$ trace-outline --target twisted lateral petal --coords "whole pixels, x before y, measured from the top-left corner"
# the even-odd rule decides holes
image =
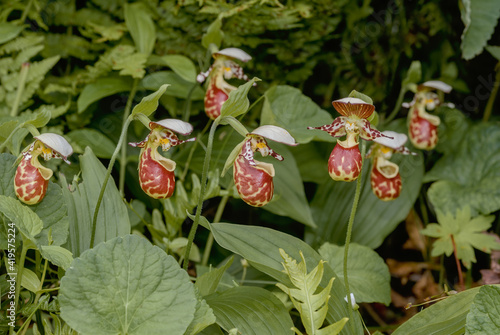
[[[74,152],[71,146],[65,138],[57,134],[51,133],[45,133],[34,137],[36,139],[43,143],[47,147],[53,150],[57,154],[61,156],[63,160],[67,162],[67,158]],[[53,158],[57,157],[55,154]]]
[[[292,146],[298,145],[288,131],[280,127],[272,125],[265,125],[257,128],[250,133],[251,134],[258,135],[263,137],[274,141]]]
[[[274,174],[274,168],[272,164],[265,163],[257,161],[255,166],[250,165],[249,161],[242,155],[239,155],[237,159],[234,162],[234,183],[241,198],[248,204],[255,207],[261,207],[270,202],[273,196],[274,188],[273,180]]]
[[[38,156],[27,155],[26,157],[22,159],[16,170],[14,181],[14,185],[16,196],[24,203],[30,205],[36,204],[42,201],[46,193],[48,185],[48,182],[53,173],[51,170],[41,165],[38,160]]]
[[[355,122],[360,131],[360,137],[366,140],[372,141],[373,140],[377,138],[384,137],[388,138],[389,139],[393,139],[393,137],[389,135],[387,135],[377,130],[378,129],[371,128],[371,125],[369,121],[365,119],[362,119]]]
[[[150,129],[152,129],[156,126],[159,126],[173,131],[182,135],[189,135],[193,131],[193,127],[190,123],[175,119],[162,119],[164,120],[154,121],[150,122]]]
[[[348,97],[348,98],[339,99],[332,102],[333,107],[338,111],[341,115],[349,117],[354,115],[362,119],[366,119],[375,111],[375,106],[367,103],[360,99],[356,98],[352,98]]]
[[[240,49],[236,48],[226,48],[224,49],[219,51],[215,53],[214,52],[214,57],[218,57],[216,56],[221,55],[240,60],[241,61],[246,62],[252,59],[252,57],[244,51]]]
[[[357,179],[360,173],[362,164],[362,157],[357,142],[351,146],[347,146],[348,140],[344,141],[338,141],[331,153],[328,163],[328,168],[331,178],[336,181],[352,181]]]
[[[395,164],[381,157],[377,157],[374,162],[371,172],[371,186],[374,193],[378,198],[384,201],[390,201],[399,197],[402,187],[402,183],[399,171],[399,167]]]
[[[437,127],[440,123],[439,117],[428,114],[422,107],[416,107],[410,112],[408,116],[410,120],[409,123],[409,135],[411,143],[418,149],[431,150],[437,145],[438,140],[438,136]]]
[[[157,199],[168,198],[173,195],[175,187],[175,176],[174,171],[176,166],[175,162],[160,155],[157,150],[158,145],[153,145],[151,146],[147,146],[141,150],[139,166],[139,179],[140,185],[144,192],[153,198]]]
[[[341,137],[345,135],[346,135],[345,124],[346,126],[346,117],[342,116],[341,116],[335,119],[330,125],[325,125],[318,127],[307,127],[307,129],[315,129],[322,130],[328,132],[329,135],[333,137]]]

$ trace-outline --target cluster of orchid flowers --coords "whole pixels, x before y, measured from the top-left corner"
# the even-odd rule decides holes
[[[336,181],[354,181],[359,177],[363,161],[359,147],[359,138],[374,142],[367,156],[372,159],[371,186],[375,195],[382,200],[387,201],[395,199],[400,195],[402,184],[398,165],[389,160],[393,153],[411,154],[404,145],[408,138],[406,135],[390,131],[380,132],[371,125],[369,120],[375,110],[375,106],[358,98],[349,97],[331,102],[333,106],[341,115],[328,125],[307,128],[325,131],[333,137],[339,138],[346,136],[344,140],[338,140],[329,158],[328,169],[331,178]],[[264,157],[269,155],[282,162],[283,157],[274,151],[265,140],[271,140],[293,146],[297,145],[293,137],[283,128],[266,124],[247,134],[244,139],[237,147],[238,152],[229,158],[229,164],[233,166],[233,177],[237,192],[248,205],[259,207],[272,201],[274,190],[273,178],[276,173],[272,164],[258,161],[253,157],[256,151]],[[173,147],[196,139],[180,140],[176,134],[187,136],[193,131],[192,125],[186,122],[174,119],[165,119],[158,121],[150,121],[149,126],[150,132],[143,141],[129,144],[141,148],[138,170],[140,186],[147,195],[156,199],[164,199],[173,196],[175,188],[175,162],[161,155],[157,150],[167,151]],[[73,151],[70,145],[62,136],[50,133],[35,136],[35,141],[23,151],[21,161],[17,168],[14,182],[16,196],[23,202],[30,205],[38,203],[44,198],[52,171],[41,165],[37,158],[41,155],[46,161],[52,158],[60,158],[68,163],[67,158]],[[238,48],[227,48],[213,54],[215,61],[208,71],[198,75],[197,79],[200,83],[209,77],[209,82],[204,101],[206,114],[211,119],[215,119],[220,115],[221,107],[235,87],[227,83],[225,79],[235,78],[248,80],[242,69],[234,60],[246,62],[252,58],[248,54]],[[414,100],[405,106],[411,108],[408,116],[410,141],[416,148],[429,150],[435,147],[438,139],[437,130],[440,121],[438,117],[427,113],[440,103],[438,97],[432,90],[436,89],[447,93],[451,90],[450,86],[438,81],[429,81],[418,86]]]

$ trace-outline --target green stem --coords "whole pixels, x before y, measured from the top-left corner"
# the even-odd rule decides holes
[[[24,334],[28,328],[32,318],[35,312],[38,311],[38,303],[39,299],[44,292],[42,290],[48,266],[48,260],[45,260],[44,271],[43,269],[42,275],[40,280],[40,284],[37,291],[34,302],[33,304],[37,305],[37,308],[35,308],[23,324],[21,328],[18,330],[18,334]],[[43,325],[39,323],[40,332],[43,331]],[[22,333],[21,332],[21,331],[24,327],[24,332]]]
[[[486,122],[489,120],[493,107],[500,85],[500,62],[498,62],[496,67],[496,71],[495,82],[492,90],[487,103],[483,116],[483,121]]]
[[[210,231],[207,241],[201,265],[205,266],[207,265],[211,250],[213,245],[214,239],[213,233]],[[220,222],[220,220],[224,211],[224,210],[229,198],[229,194],[227,194],[222,197],[217,209],[213,222]]]
[[[16,315],[19,308],[19,298],[23,273],[24,269],[24,265],[28,248],[29,250],[28,245],[25,241],[27,238],[23,236],[23,244],[19,261],[16,279],[15,296],[14,296]],[[10,329],[10,334],[14,334],[14,329],[12,326]]]
[[[13,117],[17,116],[20,102],[25,86],[27,77],[29,70],[30,64],[28,63],[23,63],[19,74],[19,81],[15,99],[12,106],[10,115]]]
[[[189,261],[189,257],[192,245],[196,232],[201,214],[203,202],[205,194],[208,174],[209,167],[215,131],[219,123],[216,120],[212,125],[210,130],[204,162],[201,181],[201,185],[197,208],[194,221],[188,236],[188,241],[184,257],[183,267],[187,272]]]
[[[190,114],[189,112],[191,107],[191,97],[194,91],[199,85],[198,83],[195,83],[191,88],[188,93],[184,106],[184,109],[182,115],[182,120],[188,123]]]
[[[203,136],[208,129],[211,124],[212,120],[210,120],[206,125],[204,129],[202,130],[200,134],[197,135],[197,139],[194,143],[190,150],[189,154],[184,167],[183,172],[180,178],[178,178],[182,181],[184,181],[188,172],[190,163],[192,159],[194,153],[199,142],[200,141],[201,141]]]
[[[403,87],[402,87],[400,91],[395,105],[393,110],[389,116],[385,119],[384,123],[386,124],[393,120],[394,119],[401,108],[402,103],[404,98],[404,96],[407,90]]]
[[[110,177],[113,166],[122,146],[123,141],[126,137],[128,127],[133,118],[129,117],[124,124],[122,130],[119,141],[111,158],[101,189],[96,205],[93,217],[92,226],[91,239],[89,248],[92,249],[94,246],[96,230],[97,220],[99,210],[103,198],[107,183]]]
[[[348,303],[349,319],[353,322],[349,322],[354,333],[354,318],[352,305],[352,301],[350,293],[348,277],[348,271],[347,267],[348,263],[348,251],[352,233],[352,229],[355,216],[361,192],[362,171],[366,149],[366,145],[364,141],[361,144],[361,156],[362,158],[360,175],[359,176],[356,184],[356,188],[352,207],[348,224],[344,252],[343,272],[344,278],[344,283],[346,290]]]
[[[127,161],[127,145],[126,141],[123,141],[121,148],[120,168],[119,181],[119,190],[122,197],[124,197],[124,192],[125,180]],[[140,79],[136,78],[133,83],[132,88],[127,101],[124,112],[123,119],[123,126],[125,126],[130,114],[133,101],[135,97],[137,91],[139,80]]]

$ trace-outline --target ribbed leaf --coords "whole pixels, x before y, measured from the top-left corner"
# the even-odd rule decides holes
[[[78,98],[77,103],[78,112],[81,113],[86,110],[89,105],[103,98],[117,93],[124,92],[130,90],[132,86],[132,82],[130,78],[124,77],[102,77],[104,78],[99,78],[99,80],[93,83],[86,85],[83,89],[81,93]]]
[[[272,293],[262,288],[254,287],[239,286],[228,289],[221,293],[215,293],[205,298],[212,309],[217,319],[217,323],[224,329],[228,331],[236,327],[241,334],[250,335],[263,335],[292,334],[291,328],[293,325],[291,318],[280,300]]]
[[[156,38],[155,28],[154,23],[148,10],[142,3],[134,3],[132,4],[125,4],[124,11],[125,22],[138,51],[146,55],[150,55],[153,50]]]
[[[474,299],[480,288],[476,287],[450,296],[443,300],[423,310],[401,325],[392,335],[405,335],[409,334],[416,335],[457,335],[464,334],[467,314],[468,314]]]
[[[62,179],[63,185],[63,198],[67,205],[70,224],[69,235],[66,246],[73,254],[76,257],[89,248],[91,236],[93,215],[104,177],[106,173],[106,169],[93,153],[91,149],[87,147],[84,154],[80,156],[80,160],[82,173],[83,182],[79,183],[75,181],[71,184],[71,190],[65,182],[64,176]],[[97,222],[95,244],[109,240],[117,236],[122,236],[130,232],[130,225],[127,207],[124,202],[114,182],[111,179],[107,184],[100,210],[97,218]]]
[[[230,92],[228,99],[222,104],[220,118],[223,118],[225,116],[231,116],[236,117],[247,112],[249,105],[249,101],[247,95],[250,89],[256,81],[260,81],[260,79],[255,77],[248,82],[240,86],[235,90]]]

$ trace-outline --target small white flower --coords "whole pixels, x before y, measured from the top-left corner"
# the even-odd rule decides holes
[[[352,307],[356,310],[358,306],[356,303],[355,298],[353,293],[350,293]],[[344,299],[348,304],[348,299],[346,295],[344,298]]]

